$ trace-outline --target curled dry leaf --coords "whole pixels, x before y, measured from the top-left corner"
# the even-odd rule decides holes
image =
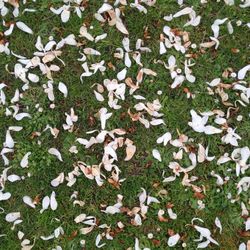
[[[127,161],[131,160],[131,159],[134,155],[136,151],[136,146],[131,144],[128,144],[126,148],[126,158],[123,160]]]

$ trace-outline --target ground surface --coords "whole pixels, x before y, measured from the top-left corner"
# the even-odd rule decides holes
[[[0,172],[11,166],[6,175],[26,176],[24,180],[10,182],[2,175],[0,183],[4,188],[4,192],[11,192],[11,198],[0,202],[3,212],[0,216],[0,249],[21,249],[21,243],[25,238],[35,242],[33,249],[52,249],[59,245],[64,249],[96,249],[95,241],[98,234],[103,236],[100,244],[107,243],[102,249],[126,249],[135,247],[135,238],[139,240],[140,248],[161,249],[170,249],[167,243],[170,236],[178,233],[181,238],[172,249],[181,249],[186,245],[186,249],[196,249],[198,243],[192,240],[199,238],[199,234],[190,221],[195,217],[202,219],[204,223],[197,220],[193,224],[210,229],[213,238],[221,245],[209,244],[208,249],[238,249],[239,245],[250,238],[245,225],[248,216],[242,212],[242,201],[249,210],[249,192],[243,190],[240,194],[236,185],[245,176],[249,176],[249,168],[237,175],[235,171],[236,161],[230,160],[223,165],[216,162],[226,151],[230,156],[234,149],[246,147],[250,144],[249,104],[243,102],[244,106],[239,103],[241,92],[231,87],[238,81],[237,72],[249,63],[249,8],[239,7],[240,1],[231,6],[221,1],[209,1],[203,5],[198,1],[184,1],[183,6],[179,6],[177,1],[159,0],[152,6],[143,5],[147,10],[147,14],[129,6],[118,5],[123,14],[121,19],[129,32],[129,36],[121,32],[113,26],[99,22],[93,16],[102,5],[102,1],[81,1],[85,8],[80,19],[73,11],[67,23],[62,22],[60,16],[53,13],[49,7],[58,8],[63,5],[63,1],[40,0],[36,2],[29,1],[25,5],[20,1],[20,15],[14,18],[12,14],[13,7],[5,2],[10,12],[3,18],[7,21],[22,21],[33,30],[33,35],[25,33],[16,27],[10,37],[3,34],[8,28],[0,24],[0,40],[2,44],[9,41],[9,48],[12,52],[30,59],[37,50],[35,44],[39,35],[45,45],[50,35],[57,42],[71,34],[75,35],[78,46],[65,45],[61,49],[62,53],[59,57],[65,64],[56,59],[52,62],[61,67],[59,72],[52,72],[55,100],[50,101],[42,86],[48,82],[48,77],[42,74],[38,67],[29,71],[39,76],[39,83],[29,82],[29,89],[23,91],[22,86],[26,83],[12,73],[18,58],[12,54],[0,53],[0,82],[7,84],[3,89],[6,96],[6,104],[0,103],[0,142],[6,144],[6,132],[10,126],[22,126],[23,130],[10,132],[15,142],[14,152],[6,154],[9,160],[9,165],[4,165],[4,161],[0,159]],[[67,179],[57,187],[51,187],[51,181],[63,171],[66,177],[81,160],[89,166],[102,162],[104,146],[113,140],[110,136],[106,136],[105,141],[87,148],[76,141],[77,138],[89,139],[97,136],[98,132],[90,135],[85,133],[94,130],[102,131],[98,111],[105,106],[113,114],[107,121],[105,130],[124,129],[127,133],[119,136],[132,140],[137,149],[131,160],[125,161],[126,151],[124,146],[116,150],[118,160],[113,162],[120,170],[119,179],[127,178],[120,185],[110,178],[112,173],[101,166],[101,171],[106,177],[102,186],[98,185],[95,180],[88,179],[80,170],[76,182],[72,187],[67,187]],[[139,37],[152,52],[141,52],[141,60],[143,67],[153,70],[157,75],[144,75],[140,88],[131,95],[127,84],[124,101],[119,98],[120,109],[115,110],[108,105],[108,91],[103,92],[104,102],[98,102],[94,94],[95,83],[103,84],[103,80],[117,78],[117,73],[125,67],[123,60],[114,57],[117,47],[123,48],[122,40],[125,36],[129,37],[131,50],[135,51],[135,44]],[[167,63],[169,56],[174,54],[179,68],[184,69],[185,54],[192,54],[195,64],[191,69],[196,79],[194,83],[185,81],[174,89],[170,87],[173,82],[168,69],[156,61],[161,60]],[[226,124],[215,124],[213,115],[209,116],[209,124],[223,130],[219,133],[210,135],[198,132],[188,125],[191,120],[190,109],[198,112],[221,110],[225,113]],[[129,108],[133,114],[140,112],[133,107],[140,102],[152,102],[158,98],[161,105],[159,112],[165,124],[147,127],[138,121],[133,121],[128,113]],[[163,182],[164,177],[174,176],[173,170],[168,167],[170,162],[178,162],[184,169],[192,165],[189,156],[198,155],[198,143],[209,148],[209,156],[215,156],[214,160],[199,162],[188,174],[188,178],[197,177],[193,183],[198,188],[183,184],[184,172],[176,170],[177,178],[171,182]],[[197,44],[196,48],[188,46],[184,54],[173,48],[167,48],[167,53],[160,55],[160,37],[166,24],[171,28],[177,37],[181,31],[187,31],[192,44]],[[81,75],[84,71],[78,58],[82,58],[79,52],[88,47],[100,51],[101,56],[87,55],[87,65],[105,60],[106,70],[80,80]],[[189,18],[187,14],[168,22],[162,18],[187,7],[192,7],[201,18],[199,25],[183,27]],[[209,37],[213,37],[211,26],[215,20],[229,18],[220,26],[219,47],[201,48],[199,44],[211,41]],[[173,140],[184,134],[192,139],[180,146],[157,144],[156,140],[166,132],[170,132]],[[89,225],[74,222],[75,217],[82,213],[96,218],[92,231],[86,235],[80,234],[80,229]],[[138,197],[142,189],[159,201],[149,204],[148,212],[144,215]],[[220,139],[227,133],[227,127],[237,128],[236,133],[242,138],[238,140],[238,146],[227,144]],[[48,209],[41,214],[42,201],[45,196],[50,196],[54,189],[58,206],[56,210]],[[84,25],[88,28],[88,32],[94,36],[107,33],[107,37],[96,43],[79,36],[79,28]],[[65,112],[69,114],[72,107],[78,117],[71,131],[62,128],[66,118]],[[5,215],[12,212],[20,212],[22,221],[11,231],[12,223],[6,221]],[[130,56],[133,65],[128,68],[127,77],[131,77],[135,84],[138,72],[142,67],[133,61],[131,51]],[[122,205],[115,214],[103,213],[107,206],[112,206],[117,202],[117,194],[123,195]],[[19,112],[29,113],[31,117],[26,117],[18,121],[13,114],[12,105],[19,106]],[[213,94],[209,93],[207,82],[211,82],[214,78],[221,78],[220,84],[228,84],[229,88],[221,86],[210,87]],[[64,233],[52,239],[44,241],[39,237],[51,235],[57,227],[62,227]],[[66,98],[57,88],[58,82],[62,82],[67,86],[68,94]],[[27,152],[31,152],[28,165],[24,168],[20,167],[21,160]],[[63,161],[48,153],[49,148],[55,148],[60,151]],[[44,131],[46,124],[61,131],[55,139],[49,129]],[[37,205],[33,208],[23,202],[23,196],[29,196]],[[174,160],[173,153],[183,148],[183,159]],[[218,91],[223,89],[230,97],[223,103]],[[10,103],[17,89],[23,94],[18,101]],[[160,150],[161,161],[153,158],[152,149]],[[172,220],[166,209],[172,207],[178,218]],[[211,170],[224,179],[222,185],[218,185],[216,177],[211,175]],[[249,89],[249,72],[242,80],[242,85]],[[132,225],[136,214],[142,219],[141,225]],[[217,216],[223,227],[221,235],[215,224]],[[228,19],[233,24],[234,32],[229,34],[227,28]],[[159,221],[159,210],[165,210],[164,218],[168,221]],[[83,206],[73,205],[74,199],[86,202]],[[70,153],[69,150],[73,145],[77,146],[78,154]],[[17,234],[20,230],[26,235],[19,241]],[[152,121],[152,116],[143,111],[146,119]],[[26,7],[37,11],[21,13]],[[143,96],[146,100],[137,100],[133,95]],[[113,236],[112,240],[105,239],[108,232]],[[6,108],[10,109],[12,114],[6,117]],[[79,193],[77,197],[70,199],[74,191]],[[36,104],[43,108],[43,112],[38,112]],[[138,206],[138,213],[129,211]],[[120,221],[124,225],[122,229],[116,224]],[[187,93],[192,93],[195,97],[187,98]],[[86,240],[85,246],[81,246],[80,240]],[[108,228],[99,228],[103,224],[107,224]],[[55,109],[50,108],[51,103],[55,103]],[[228,69],[228,76],[222,74]],[[237,21],[241,21],[242,25],[237,25]],[[153,233],[153,239],[147,236]],[[113,6],[114,1],[107,1]]]

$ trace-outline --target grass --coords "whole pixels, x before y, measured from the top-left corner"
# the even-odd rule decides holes
[[[150,37],[144,44],[152,49],[152,53],[142,55],[144,66],[157,71],[157,77],[147,76],[139,92],[150,102],[158,97],[163,106],[161,111],[164,115],[165,127],[153,127],[148,130],[138,123],[133,123],[127,114],[127,109],[137,102],[127,95],[126,101],[120,103],[123,107],[114,113],[107,125],[109,130],[121,127],[132,131],[128,136],[137,146],[137,153],[130,162],[119,161],[119,167],[122,171],[121,176],[126,178],[120,189],[116,189],[108,183],[99,188],[94,182],[83,177],[79,178],[72,188],[62,185],[55,189],[59,206],[56,211],[47,210],[42,214],[23,204],[22,197],[27,194],[31,197],[48,195],[53,191],[49,182],[61,172],[67,173],[73,170],[73,164],[79,160],[92,164],[100,162],[102,155],[102,147],[96,146],[88,150],[78,146],[79,154],[71,156],[68,150],[77,137],[87,138],[86,132],[101,128],[97,118],[92,125],[89,120],[103,105],[95,100],[91,87],[93,83],[100,82],[107,77],[111,79],[117,75],[109,69],[103,75],[99,73],[80,82],[79,77],[82,72],[81,63],[75,59],[79,57],[78,48],[67,46],[63,51],[62,59],[66,65],[57,73],[53,77],[55,83],[61,81],[67,84],[70,95],[65,100],[56,89],[56,106],[54,110],[49,109],[49,102],[41,86],[48,81],[43,76],[38,84],[32,84],[19,104],[24,109],[28,106],[33,119],[25,119],[17,124],[24,127],[23,131],[13,133],[14,139],[17,143],[11,161],[11,169],[7,172],[26,176],[30,173],[32,177],[16,183],[6,183],[6,191],[12,192],[12,198],[5,202],[0,203],[5,212],[20,211],[24,220],[14,231],[10,230],[11,225],[4,220],[5,214],[0,215],[0,234],[8,234],[0,239],[0,249],[11,250],[20,249],[20,244],[17,238],[17,229],[24,232],[26,237],[32,241],[36,239],[34,249],[38,250],[51,249],[59,244],[63,249],[81,249],[79,241],[86,239],[86,249],[96,249],[94,244],[97,234],[103,231],[97,228],[87,236],[75,234],[82,226],[74,223],[74,218],[81,213],[95,216],[101,224],[105,223],[114,229],[119,220],[125,224],[125,230],[117,234],[112,241],[104,240],[107,244],[103,249],[126,249],[133,246],[135,237],[139,238],[141,246],[153,249],[167,249],[168,230],[172,229],[181,234],[189,250],[196,249],[197,243],[192,241],[199,235],[188,226],[194,216],[205,220],[204,226],[211,229],[214,237],[220,244],[219,248],[213,245],[209,249],[234,250],[246,239],[239,234],[244,225],[239,201],[233,204],[226,198],[229,192],[236,196],[235,183],[239,180],[234,173],[227,173],[227,168],[236,168],[231,164],[217,166],[215,162],[199,164],[190,174],[198,177],[197,185],[206,187],[206,194],[203,201],[206,206],[204,210],[198,210],[197,199],[191,190],[182,186],[180,177],[174,182],[167,184],[162,183],[162,173],[164,169],[167,176],[172,175],[167,166],[172,159],[173,148],[169,146],[163,147],[158,146],[163,159],[161,164],[152,158],[152,150],[156,145],[156,139],[166,131],[171,131],[174,138],[178,135],[177,130],[193,138],[196,143],[210,146],[210,154],[218,156],[233,151],[231,147],[222,144],[219,136],[208,136],[191,131],[187,124],[190,119],[189,110],[205,111],[216,109],[227,110],[222,104],[219,96],[208,96],[205,82],[220,76],[228,66],[237,71],[249,62],[249,32],[243,27],[235,27],[234,35],[228,35],[226,30],[222,28],[221,44],[218,50],[208,49],[203,55],[197,51],[198,57],[193,71],[197,79],[195,84],[185,83],[178,89],[169,89],[172,82],[168,73],[162,65],[154,64],[154,59],[166,60],[170,54],[178,56],[178,63],[185,61],[172,49],[165,55],[159,56],[159,35],[166,24],[162,17],[179,10],[175,0],[159,0],[155,7],[148,8],[148,15],[141,14],[135,9],[125,8],[125,22],[130,33],[131,45],[133,49],[136,39],[143,38],[143,30],[147,25]],[[111,61],[120,70],[124,67],[123,63],[111,56],[117,47],[121,47],[122,36],[114,27],[102,26],[93,18],[93,13],[100,4],[98,0],[90,1],[80,20],[74,13],[67,24],[62,24],[59,17],[49,11],[50,5],[59,6],[61,1],[40,0],[36,3],[30,2],[27,7],[36,8],[37,12],[21,15],[18,19],[28,24],[36,35],[30,36],[16,29],[9,38],[11,51],[30,57],[36,49],[34,45],[39,34],[45,43],[50,35],[58,40],[72,33],[77,35],[83,22],[94,26],[93,34],[109,33],[107,39],[95,46],[102,54],[99,60]],[[249,10],[239,8],[237,4],[227,7],[223,2],[217,3],[212,1],[202,6],[196,1],[186,1],[188,6],[193,6],[197,13],[203,16],[201,25],[196,28],[187,27],[192,42],[198,44],[212,34],[210,27],[214,19],[228,17],[233,20],[249,21]],[[161,201],[160,205],[156,204],[152,205],[142,226],[138,227],[130,225],[130,218],[124,214],[108,215],[101,212],[101,204],[115,204],[117,194],[123,194],[125,206],[132,208],[139,205],[137,196],[140,191],[142,186]],[[0,82],[4,82],[8,85],[6,93],[9,102],[16,88],[21,88],[21,82],[4,70],[7,63],[11,71],[16,61],[14,57],[0,54]],[[74,107],[79,118],[74,133],[63,132],[62,125],[65,121],[64,113],[69,112],[71,107]],[[232,125],[243,138],[239,146],[250,145],[249,126],[249,118],[239,122],[232,120]],[[178,215],[177,220],[171,220],[166,223],[157,221],[157,212],[169,202],[175,204],[173,209]],[[5,108],[0,105],[0,141],[4,142],[6,128],[17,123],[13,118],[4,116]],[[47,124],[62,129],[57,139],[45,132],[38,138],[30,138],[33,132],[43,130]],[[41,235],[48,236],[57,226],[62,226],[65,232],[64,236],[46,242],[39,239]],[[224,176],[230,175],[233,180],[221,187],[216,186],[216,179],[210,176],[212,169]],[[84,207],[73,206],[69,199],[74,190],[79,193],[78,199],[86,201]],[[32,151],[28,170],[20,168],[19,163],[23,155],[28,151]],[[64,157],[64,162],[60,162],[46,152],[51,147],[57,147]],[[186,20],[185,17],[173,20],[170,25],[181,29]],[[214,224],[214,219],[218,216],[223,224],[223,233],[220,235]],[[196,99],[187,99],[183,90],[186,86],[191,92],[196,94]],[[241,107],[237,114],[247,118],[250,107]],[[128,74],[134,77],[138,70],[138,66],[132,66]],[[241,194],[241,201],[248,205],[247,194]],[[38,102],[45,112],[37,112],[35,106]],[[186,167],[189,163],[188,158],[180,162]],[[147,233],[153,233],[154,241],[147,238]],[[120,159],[124,158],[124,153],[121,149],[118,155]],[[241,50],[236,54],[232,53],[232,47]],[[158,194],[161,189],[168,191],[166,195]],[[160,97],[156,93],[159,89],[164,92]],[[230,91],[230,98],[236,98],[235,93]],[[174,249],[181,249],[181,243]],[[0,171],[4,168],[1,160]],[[12,16],[7,16],[7,20],[12,20]],[[89,43],[85,46],[93,46]],[[37,144],[40,139],[41,145]]]

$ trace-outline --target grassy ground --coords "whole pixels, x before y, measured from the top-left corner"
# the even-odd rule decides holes
[[[170,228],[182,234],[188,250],[196,249],[197,243],[192,241],[199,235],[188,226],[194,216],[205,220],[205,226],[212,230],[214,238],[220,242],[219,248],[213,245],[209,249],[237,250],[239,243],[246,240],[240,233],[244,226],[239,203],[232,204],[227,198],[228,193],[236,194],[235,184],[238,180],[233,171],[231,175],[234,180],[219,188],[209,173],[213,170],[225,176],[228,167],[235,168],[233,163],[217,166],[215,162],[199,164],[191,174],[199,177],[197,185],[204,185],[207,191],[204,199],[205,209],[200,211],[197,207],[197,200],[192,191],[182,186],[181,179],[168,184],[162,183],[162,171],[166,170],[166,176],[171,174],[167,166],[172,159],[173,147],[159,147],[163,159],[161,163],[153,159],[151,151],[156,146],[156,139],[166,131],[171,131],[173,137],[178,136],[177,129],[203,145],[209,145],[211,155],[219,156],[226,152],[231,152],[233,148],[222,144],[219,136],[208,136],[191,131],[187,124],[190,119],[189,110],[205,111],[219,108],[226,111],[219,98],[207,95],[205,82],[221,76],[225,68],[231,67],[236,71],[247,64],[249,60],[249,34],[244,27],[236,27],[233,35],[229,35],[222,27],[221,45],[217,51],[211,49],[202,54],[197,51],[198,57],[193,71],[197,79],[195,84],[184,84],[178,89],[170,89],[171,80],[169,74],[162,65],[152,63],[156,59],[166,60],[170,54],[159,56],[159,36],[165,23],[162,17],[178,10],[177,1],[159,0],[155,7],[149,8],[147,16],[134,9],[125,8],[126,25],[130,33],[131,44],[144,35],[144,27],[148,27],[150,38],[146,40],[146,45],[152,49],[152,53],[143,55],[142,60],[145,66],[158,72],[157,78],[147,77],[139,92],[151,102],[158,97],[163,106],[162,111],[167,127],[153,127],[148,130],[138,123],[133,123],[127,114],[127,109],[136,103],[132,97],[127,97],[119,111],[114,112],[112,119],[108,123],[108,129],[120,128],[131,129],[129,136],[137,146],[137,153],[130,162],[119,162],[122,177],[127,178],[119,190],[107,183],[101,187],[97,187],[96,183],[83,177],[78,179],[76,184],[71,189],[62,184],[56,190],[59,207],[55,212],[48,210],[42,214],[24,205],[21,198],[25,195],[32,197],[39,195],[42,197],[53,192],[49,182],[61,172],[70,172],[75,161],[80,160],[93,164],[101,160],[102,147],[95,147],[87,150],[79,146],[79,154],[73,156],[67,152],[77,137],[86,137],[86,132],[100,127],[98,120],[93,124],[88,121],[102,106],[94,97],[91,85],[104,79],[115,77],[115,73],[108,69],[103,76],[99,73],[80,82],[79,77],[82,72],[81,63],[76,60],[79,56],[77,47],[65,47],[62,58],[66,64],[54,78],[55,83],[61,81],[67,84],[69,91],[69,97],[65,99],[58,95],[55,102],[56,106],[54,110],[49,109],[49,102],[41,87],[47,81],[45,77],[37,84],[33,84],[20,102],[23,107],[28,106],[32,118],[17,122],[25,128],[13,136],[17,142],[11,163],[12,169],[8,171],[24,176],[27,171],[19,168],[19,163],[23,155],[29,151],[33,151],[30,161],[29,171],[33,177],[23,181],[6,184],[6,191],[12,192],[12,198],[0,205],[7,212],[20,211],[24,222],[17,226],[31,240],[37,238],[34,249],[40,250],[49,249],[59,244],[64,249],[81,249],[79,241],[86,238],[86,250],[95,249],[94,240],[100,229],[95,230],[86,236],[73,234],[82,226],[74,223],[74,218],[81,213],[97,216],[100,224],[104,223],[115,226],[116,221],[122,221],[126,226],[124,231],[116,235],[112,241],[108,241],[104,249],[126,249],[134,245],[135,236],[140,239],[141,246],[157,249],[167,249],[167,233]],[[41,0],[27,5],[36,8],[37,12],[24,14],[18,19],[29,25],[36,35],[30,36],[16,29],[9,39],[11,51],[30,57],[35,49],[34,45],[38,34],[45,40],[51,35],[58,39],[72,33],[77,35],[83,22],[93,25],[100,33],[107,32],[108,36],[103,43],[95,45],[102,54],[101,58],[116,65],[118,69],[122,69],[124,65],[110,56],[120,44],[123,37],[114,27],[102,26],[93,18],[93,12],[100,5],[98,1],[91,1],[81,20],[73,14],[68,23],[62,24],[59,17],[48,10],[51,5],[56,6],[60,1]],[[243,10],[237,6],[226,6],[222,1],[218,3],[212,1],[202,7],[197,1],[186,1],[189,6],[193,5],[197,13],[202,15],[202,24],[197,28],[188,27],[191,41],[198,44],[211,34],[211,23],[217,18],[227,17],[245,22],[250,14],[248,9]],[[109,215],[100,212],[100,204],[115,204],[117,194],[124,195],[124,204],[131,208],[138,205],[138,195],[142,186],[160,200],[161,205],[154,203],[141,227],[133,227],[125,214]],[[39,147],[36,138],[31,138],[32,133],[44,129],[47,123],[60,129],[65,120],[64,112],[68,112],[74,106],[79,118],[74,133],[61,132],[55,141],[48,133],[43,133],[40,139],[42,143]],[[6,94],[12,97],[16,88],[21,88],[21,82],[4,70],[7,63],[11,70],[16,62],[12,57],[0,53],[0,81],[8,84]],[[0,238],[0,249],[10,250],[21,249],[15,231],[10,231],[10,225],[0,215],[0,233],[7,233],[7,237]],[[178,219],[165,223],[157,221],[157,211],[169,202],[173,203]],[[242,137],[241,146],[250,145],[250,121],[246,119],[239,123],[234,119],[232,123]],[[4,142],[6,128],[17,123],[14,119],[5,117],[5,108],[0,105],[0,141]],[[60,225],[65,229],[65,235],[51,241],[43,241],[38,238],[42,235],[48,235]],[[74,190],[79,192],[79,199],[84,200],[86,204],[83,208],[73,207],[69,199]],[[60,162],[47,153],[48,148],[56,146],[64,156],[64,162]],[[218,216],[223,224],[223,234],[220,235],[214,224],[214,219]],[[187,99],[184,90],[187,86],[191,92],[196,94],[196,99]],[[173,26],[181,28],[185,22],[185,17],[173,21]],[[249,108],[241,107],[237,114],[248,118]],[[134,76],[139,68],[134,65],[129,71],[129,75]],[[35,106],[38,102],[44,109],[43,113],[36,112]],[[167,190],[167,195],[157,195],[162,188]],[[240,199],[247,204],[248,197],[244,193]],[[147,238],[148,233],[153,233],[155,242]],[[239,48],[239,54],[232,53],[232,48]],[[156,93],[160,88],[164,92],[160,97]],[[232,91],[230,98],[237,98]],[[3,162],[0,162],[0,169],[3,169]],[[123,157],[124,152],[119,152],[119,156]],[[174,249],[182,249],[180,244]],[[174,50],[170,53],[178,56]],[[187,164],[186,158],[181,163]],[[58,223],[54,218],[61,219]]]

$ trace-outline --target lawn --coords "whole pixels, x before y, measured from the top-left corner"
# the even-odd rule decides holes
[[[189,249],[203,248],[227,250],[250,250],[250,200],[249,196],[250,178],[250,72],[249,40],[250,36],[250,0],[235,1],[169,0],[150,1],[114,0],[101,1],[97,0],[40,0],[34,1],[0,0],[0,143],[0,250],[95,249]]]

